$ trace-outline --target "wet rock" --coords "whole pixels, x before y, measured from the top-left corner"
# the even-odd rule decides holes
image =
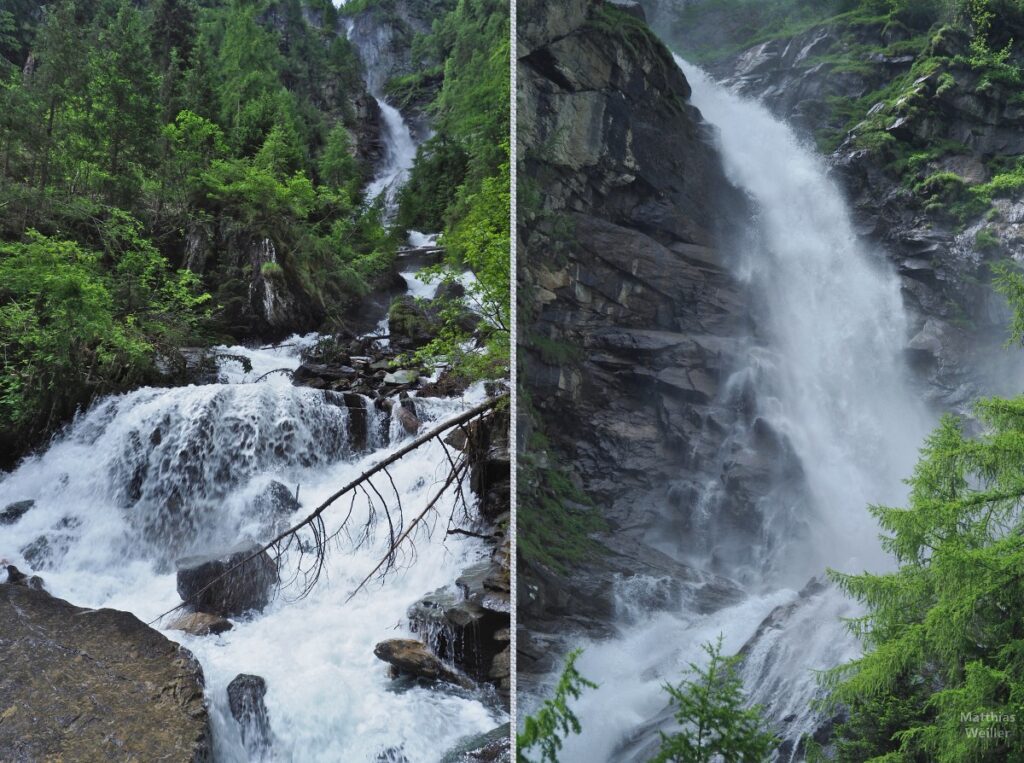
[[[419,371],[414,369],[400,369],[386,374],[383,380],[385,384],[399,385],[403,385],[415,383],[419,377]]]
[[[507,582],[501,567],[492,561],[469,568],[458,580],[456,589],[442,588],[422,598],[410,607],[407,614],[412,628],[434,651],[478,680],[485,681],[490,680],[500,684],[508,679],[508,670],[495,669],[494,661],[507,647],[507,639],[499,638],[499,634],[508,632],[510,610]]]
[[[428,344],[437,334],[440,325],[437,317],[427,303],[419,301],[407,295],[394,300],[388,312],[391,344],[400,350],[416,350]]]
[[[8,525],[13,524],[19,520],[31,509],[35,506],[35,500],[24,500],[8,504],[0,513],[0,525]]]
[[[212,760],[210,728],[204,701],[202,670],[190,653],[128,613],[108,609],[86,610],[43,592],[18,585],[0,585],[0,651],[3,655],[0,689],[4,709],[0,711],[0,759],[15,761],[58,760],[77,761],[128,760],[200,763]]]
[[[74,532],[81,524],[81,520],[74,517],[64,517],[50,528],[46,535],[42,535],[20,549],[21,553],[32,567],[37,570],[52,568],[69,549],[74,536]]]
[[[201,612],[189,612],[181,615],[168,624],[167,629],[178,630],[197,636],[218,635],[232,629],[233,625],[229,620],[212,614]]]
[[[311,363],[303,363],[293,373],[293,383],[297,385],[314,386],[309,383],[318,380],[323,384],[335,381],[352,380],[357,374],[356,369],[350,366],[341,364]]]
[[[28,575],[22,572],[14,565],[6,565],[6,578],[5,583],[27,587],[36,590],[45,590],[44,582],[42,578],[36,575]]]
[[[443,756],[440,763],[511,763],[512,757],[510,724],[506,723],[488,732],[466,739]]]
[[[264,700],[267,688],[265,679],[259,676],[247,674],[239,674],[230,683],[227,688],[230,712],[239,725],[241,737],[246,750],[255,757],[259,757],[271,746],[271,733],[269,717]]]
[[[254,513],[262,519],[272,522],[289,517],[301,508],[301,504],[296,497],[295,492],[280,482],[272,481],[253,501],[251,507]]]
[[[415,435],[419,431],[421,424],[414,411],[400,404],[396,409],[396,418],[404,430],[409,434]]]
[[[469,386],[469,379],[447,368],[438,377],[436,381],[430,382],[421,386],[418,393],[420,397],[455,397],[463,394]]]
[[[510,420],[508,411],[497,411],[481,419],[476,420],[467,427],[468,442],[466,448],[470,455],[470,488],[480,497],[479,512],[486,519],[492,520],[510,510],[511,482],[511,463],[508,434]]]
[[[424,643],[410,639],[391,639],[377,644],[374,649],[375,656],[390,665],[397,675],[408,675],[428,681],[441,681],[467,688],[472,688],[472,682],[444,666],[441,660],[431,652]]]
[[[258,550],[260,546],[253,544],[244,544],[205,555],[184,558],[177,561],[177,591],[181,597],[198,611],[225,617],[239,616],[251,611],[261,611],[271,599],[278,577],[277,563],[265,552],[229,573],[230,569]]]
[[[375,759],[376,763],[410,763],[409,758],[403,753],[403,749],[400,745],[399,747],[390,747],[380,752]]]

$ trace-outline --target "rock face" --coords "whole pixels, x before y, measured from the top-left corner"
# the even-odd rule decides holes
[[[253,611],[261,611],[271,599],[278,577],[277,563],[265,552],[229,573],[232,568],[257,550],[260,546],[244,544],[243,545],[202,556],[187,557],[177,561],[177,591],[182,598],[198,611],[225,617],[238,616]]]
[[[700,605],[711,609],[733,599],[734,586],[697,573],[653,549],[649,535],[664,522],[651,507],[663,507],[684,527],[694,488],[680,475],[728,475],[718,455],[736,417],[745,415],[743,405],[723,397],[723,383],[746,350],[740,337],[750,334],[750,320],[741,286],[729,275],[723,244],[734,215],[744,214],[747,202],[727,182],[707,125],[689,103],[690,87],[666,49],[635,16],[597,2],[549,5],[533,1],[522,5],[519,47],[520,172],[544,191],[538,205],[520,205],[520,293],[531,295],[531,335],[521,353],[525,382],[535,409],[532,418],[520,421],[520,442],[530,442],[532,427],[540,427],[551,444],[549,468],[562,471],[594,501],[611,531],[599,537],[609,552],[564,574],[527,561],[520,568],[520,620],[532,633],[520,634],[520,672],[548,670],[551,643],[566,620],[600,635],[615,616],[613,585],[616,575],[671,573]],[[758,529],[757,509],[739,499],[732,510],[753,533]],[[759,478],[751,468],[739,481]]]
[[[233,717],[238,722],[243,743],[249,753],[258,759],[271,745],[271,734],[269,717],[264,700],[267,688],[265,679],[259,676],[244,674],[240,674],[231,681],[227,688],[230,709]]]
[[[373,654],[392,667],[394,677],[405,675],[432,682],[442,681],[466,688],[472,688],[472,683],[448,668],[422,642],[410,639],[393,639],[377,643]]]
[[[209,723],[203,699],[202,669],[190,653],[129,614],[108,609],[88,611],[43,592],[16,585],[0,585],[0,649],[4,655],[0,678],[0,759],[15,761],[58,760],[129,760],[199,762],[212,760]]]
[[[901,277],[905,304],[913,321],[906,348],[908,358],[921,383],[922,395],[942,409],[961,408],[983,393],[1017,394],[1005,381],[1021,371],[1019,358],[1008,356],[1003,346],[1010,317],[1004,301],[992,288],[990,265],[1007,257],[1024,258],[1024,194],[1017,190],[995,200],[992,208],[960,220],[950,217],[948,200],[913,186],[943,172],[958,187],[966,189],[991,180],[990,167],[1024,154],[1024,111],[1013,88],[987,81],[962,60],[969,55],[969,38],[959,30],[945,29],[918,50],[898,55],[885,52],[888,46],[910,46],[912,33],[898,25],[876,23],[843,27],[826,23],[789,38],[770,40],[712,65],[713,72],[729,86],[762,102],[813,140],[825,133],[842,136],[830,158],[836,177],[849,194],[860,234],[881,245]],[[906,77],[906,90],[870,106],[862,122],[850,128],[848,115],[834,105],[862,100],[900,77]],[[871,131],[895,150],[929,157],[914,173],[901,167],[888,149],[866,148],[862,138]],[[670,11],[662,7],[663,29],[685,46],[685,30],[672,28]],[[857,67],[840,67],[835,60],[858,49],[880,51],[859,56]],[[920,57],[932,57],[936,62],[926,74],[915,79],[910,70]],[[711,15],[707,22],[720,27],[720,20]]]

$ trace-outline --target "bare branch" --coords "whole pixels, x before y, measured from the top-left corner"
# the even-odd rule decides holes
[[[277,553],[282,542],[288,540],[304,528],[309,527],[313,533],[316,558],[313,568],[316,572],[311,577],[307,572],[307,581],[303,595],[311,590],[323,569],[324,563],[325,545],[328,539],[321,515],[336,501],[343,496],[358,489],[363,491],[369,502],[370,498],[364,486],[372,477],[410,453],[448,430],[465,423],[496,407],[506,398],[507,394],[490,399],[446,421],[410,442],[379,462],[330,496],[302,521],[286,530],[246,557],[237,562],[181,603],[150,621],[151,625],[186,606],[193,600],[224,578],[271,549]],[[392,559],[394,550],[436,503],[455,477],[455,472],[451,472],[442,489],[395,543],[390,544],[389,554],[371,573],[371,577],[388,559]]]

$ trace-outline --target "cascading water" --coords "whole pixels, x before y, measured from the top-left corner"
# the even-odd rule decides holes
[[[172,560],[186,553],[233,544],[248,538],[265,541],[276,525],[290,524],[409,438],[393,418],[388,428],[371,404],[364,427],[355,424],[351,410],[321,391],[292,386],[289,376],[271,371],[298,366],[300,349],[313,338],[292,338],[279,350],[221,349],[252,361],[248,372],[236,361],[222,360],[221,383],[170,389],[146,388],[103,400],[82,416],[43,454],[29,459],[0,482],[0,505],[31,498],[36,505],[15,524],[0,531],[0,555],[21,568],[39,570],[50,592],[79,606],[125,609],[147,622],[179,603]],[[297,601],[286,558],[281,592],[263,613],[236,621],[233,629],[219,636],[192,637],[176,630],[164,633],[189,648],[203,665],[217,760],[231,763],[251,760],[437,763],[441,753],[465,737],[487,731],[507,718],[493,691],[403,686],[393,683],[373,651],[376,642],[409,634],[405,610],[421,596],[452,582],[465,568],[489,556],[481,541],[470,539],[445,542],[443,527],[431,537],[418,536],[415,557],[383,582],[372,584],[347,604],[346,597],[385,554],[388,534],[379,528],[370,542],[358,547],[343,536],[333,545],[323,578],[308,597]],[[259,754],[245,748],[228,706],[226,686],[240,672],[265,677],[272,747]],[[407,516],[423,507],[447,475],[448,461],[439,444],[428,444],[401,460],[390,470]],[[476,388],[463,399],[417,399],[417,414],[426,425],[444,420],[483,398]],[[272,480],[299,494],[301,508],[282,518],[268,499]],[[349,507],[325,514],[328,534],[334,532]],[[359,528],[367,512],[366,502],[356,501],[352,522]],[[450,492],[438,507],[444,517],[456,499]]]
[[[809,706],[818,689],[814,672],[855,657],[858,648],[838,618],[854,614],[853,605],[832,588],[810,589],[799,595],[789,587],[830,567],[855,571],[886,566],[868,504],[900,502],[906,497],[902,479],[909,475],[931,421],[905,378],[903,348],[908,337],[898,278],[882,257],[856,238],[842,194],[829,177],[824,162],[787,127],[756,102],[739,98],[712,82],[703,72],[677,59],[692,85],[692,102],[718,130],[721,154],[731,182],[748,194],[756,211],[746,249],[732,257],[736,277],[746,284],[759,318],[759,337],[751,339],[750,366],[737,370],[733,380],[753,381],[758,417],[787,439],[802,467],[805,495],[797,502],[787,490],[771,491],[761,509],[761,546],[715,570],[746,585],[749,593],[738,604],[707,615],[686,609],[643,614],[631,607],[632,594],[621,597],[619,638],[585,645],[580,672],[602,685],[577,703],[584,733],[569,740],[561,759],[566,763],[581,761],[646,761],[657,746],[656,727],[672,727],[662,683],[679,681],[690,662],[702,662],[701,644],[724,635],[723,652],[734,653],[746,644],[764,618],[780,606],[790,607],[775,628],[754,643],[744,662],[744,678],[752,701],[763,704],[784,738],[795,742],[818,722]],[[709,474],[707,494],[698,503],[711,508],[729,499]],[[665,551],[689,546],[676,535],[658,545]],[[676,555],[691,564],[707,563],[687,551]],[[744,429],[730,436],[749,440],[757,434]],[[705,524],[716,521],[713,508],[700,517]]]
[[[415,159],[417,148],[409,126],[397,108],[387,103],[382,97],[374,96],[385,124],[382,136],[385,149],[384,159],[374,179],[365,190],[367,200],[373,200],[383,194],[384,200],[385,218],[391,220],[397,208],[398,193],[407,178]]]

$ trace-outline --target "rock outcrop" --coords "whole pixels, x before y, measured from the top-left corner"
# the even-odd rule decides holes
[[[96,610],[81,609],[41,591],[21,586],[0,584],[0,650],[3,654],[3,668],[0,672],[0,759],[15,761],[58,760],[136,760],[196,763],[212,760],[209,722],[203,698],[203,675],[198,663],[189,652],[127,613],[108,609]]]
[[[520,673],[549,670],[553,642],[568,623],[601,635],[615,616],[613,585],[616,576],[671,573],[698,606],[713,608],[735,599],[733,585],[700,574],[653,549],[648,534],[661,520],[653,506],[683,516],[689,486],[680,476],[705,474],[714,468],[726,433],[743,407],[722,398],[722,384],[745,351],[741,340],[752,328],[742,288],[729,273],[723,246],[732,217],[746,210],[746,202],[727,181],[708,126],[689,102],[690,86],[667,50],[635,15],[597,1],[549,5],[529,1],[520,7],[519,96],[521,175],[545,190],[538,204],[520,204],[520,293],[529,295],[529,332],[522,350],[524,379],[535,412],[520,423],[519,443],[531,442],[532,429],[539,426],[552,446],[549,453],[531,455],[549,460],[546,468],[563,472],[593,501],[609,530],[598,537],[607,550],[563,573],[527,559],[520,564],[520,620],[530,632],[520,632]],[[750,506],[735,507],[750,528],[757,528],[756,514]],[[546,510],[521,494],[519,514]]]

